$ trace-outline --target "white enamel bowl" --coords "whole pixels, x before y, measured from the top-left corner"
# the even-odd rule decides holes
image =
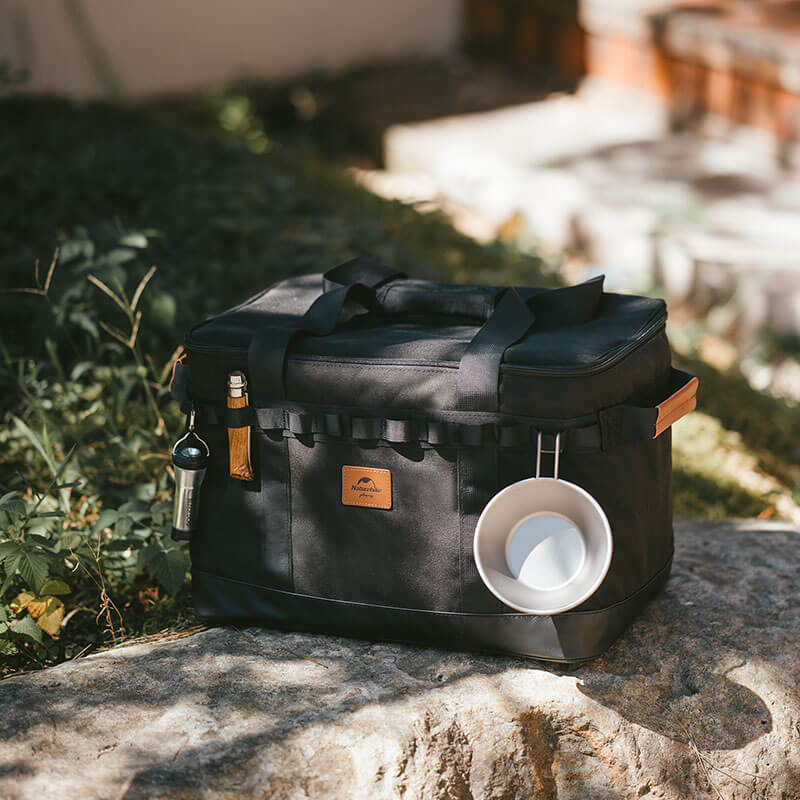
[[[550,615],[564,612],[581,604],[595,592],[605,578],[611,562],[613,543],[609,522],[599,503],[585,490],[570,482],[553,478],[529,478],[508,486],[495,495],[482,512],[477,524],[474,539],[474,554],[479,574],[490,591],[505,604],[521,612],[538,615]]]

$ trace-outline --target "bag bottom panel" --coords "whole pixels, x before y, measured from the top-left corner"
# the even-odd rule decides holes
[[[535,616],[517,613],[490,614],[441,612],[373,605],[304,595],[252,584],[196,570],[192,580],[194,600],[198,617],[212,624],[254,624],[277,629],[329,634],[361,639],[410,643],[467,651],[500,653],[565,663],[590,660],[602,654],[668,580],[671,566],[671,559],[647,584],[624,600],[603,609],[580,612],[568,612],[554,616]]]

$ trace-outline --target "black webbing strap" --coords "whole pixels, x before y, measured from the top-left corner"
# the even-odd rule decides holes
[[[603,280],[601,276],[580,285],[538,293],[527,301],[513,288],[502,290],[492,313],[470,342],[461,360],[458,381],[458,410],[499,411],[499,387],[500,369],[505,351],[525,336],[534,323],[540,320],[543,327],[574,323],[595,317],[601,300]],[[320,336],[328,335],[361,311],[376,309],[375,287],[402,275],[363,259],[356,259],[329,270],[324,279],[330,288],[319,295],[296,328],[265,328],[252,338],[248,357],[250,381],[254,388],[253,393],[259,402],[268,404],[286,399],[284,368],[286,354],[294,336],[304,333]],[[345,285],[339,281],[355,279]]]
[[[224,404],[199,403],[195,408],[205,424],[225,426],[229,428],[256,426],[265,431],[291,436],[322,436],[340,439],[383,441],[389,444],[415,444],[438,446],[478,447],[496,445],[502,448],[535,448],[540,431],[542,452],[553,452],[556,444],[555,426],[561,427],[560,437],[561,451],[573,453],[606,452],[620,445],[652,440],[694,407],[697,379],[685,372],[671,368],[668,382],[668,397],[656,406],[644,407],[623,404],[599,410],[596,422],[580,425],[577,420],[560,425],[554,420],[548,421],[541,431],[540,422],[523,418],[511,418],[501,413],[478,413],[467,411],[441,411],[435,416],[420,416],[415,419],[396,419],[388,409],[373,411],[374,416],[356,416],[353,409],[343,409],[279,405],[230,409]]]
[[[468,411],[496,411],[499,407],[498,391],[501,362],[506,349],[524,337],[536,319],[536,315],[517,292],[512,288],[504,292],[489,319],[481,328],[469,344],[460,362],[458,374],[458,409]]]
[[[317,336],[324,336],[331,333],[355,313],[373,308],[375,300],[374,288],[364,283],[359,282],[336,287],[322,294],[315,300],[302,319],[302,330]],[[349,306],[352,312],[349,316],[344,313]]]
[[[286,355],[293,339],[299,334],[308,333],[319,336],[327,335],[358,312],[371,309],[375,299],[375,287],[405,275],[363,258],[356,258],[332,268],[323,277],[323,291],[312,304],[303,317],[299,326],[294,328],[267,327],[251,338],[248,354],[248,368],[249,380],[260,403],[279,402],[286,399],[286,391],[284,373]]]
[[[427,444],[435,446],[477,447],[495,445],[502,448],[515,447],[529,448],[536,445],[539,429],[535,423],[520,420],[512,421],[505,420],[487,421],[476,420],[469,413],[447,412],[447,419],[398,419],[386,416],[361,417],[354,414],[318,410],[314,411],[281,407],[250,406],[233,409],[204,402],[197,407],[204,424],[223,426],[227,428],[257,427],[264,431],[298,436],[315,434],[341,439],[383,441],[389,444]],[[561,432],[561,450],[573,452],[600,452],[603,443],[601,425],[596,423],[580,427],[569,428]],[[551,452],[555,445],[555,433],[542,432],[543,452]],[[630,409],[634,413],[641,409]]]
[[[696,406],[697,378],[673,367],[669,372],[668,397],[655,407],[640,407],[628,405],[618,405],[601,410],[598,415],[603,450],[608,450],[619,444],[656,438],[676,421]]]
[[[460,362],[458,381],[458,410],[483,411],[498,411],[500,407],[499,387],[501,365],[506,350],[524,337],[533,325],[543,328],[574,324],[594,318],[598,313],[603,291],[603,275],[581,284],[552,290],[535,295],[526,302],[515,289],[504,290],[492,314],[470,343]]]
[[[286,399],[285,383],[283,374],[286,353],[291,341],[300,329],[296,328],[285,328],[269,327],[262,330],[259,334],[252,337],[248,351],[248,375],[251,386],[255,388],[260,402],[279,402]]]
[[[364,257],[357,257],[336,266],[326,272],[323,277],[323,291],[327,293],[339,287],[359,283],[375,288],[390,281],[407,277],[404,273],[374,262]]]
[[[602,410],[598,414],[603,450],[609,450],[619,444],[650,439],[655,437],[655,425],[658,413],[656,408],[644,408],[621,405]]]

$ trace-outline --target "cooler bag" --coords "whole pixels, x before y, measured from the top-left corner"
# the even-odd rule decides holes
[[[560,289],[459,285],[415,280],[364,259],[355,259],[325,273],[287,279],[189,331],[171,385],[211,452],[199,502],[199,523],[191,535],[192,585],[197,615],[210,623],[260,624],[270,627],[480,651],[495,651],[565,662],[589,659],[602,653],[668,579],[673,551],[670,424],[694,407],[697,379],[672,368],[665,330],[666,310],[663,300],[604,292],[602,278]],[[550,469],[558,439],[561,477],[588,491],[606,513],[613,537],[613,557],[600,587],[576,609],[552,615],[524,614],[504,605],[486,587],[476,567],[472,543],[479,514],[498,491],[533,474],[538,444]],[[231,478],[228,453],[229,432],[249,429],[253,479]],[[229,409],[226,398],[229,373],[240,369],[247,378],[247,406]]]

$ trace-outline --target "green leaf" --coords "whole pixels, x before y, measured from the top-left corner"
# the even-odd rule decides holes
[[[120,537],[121,538],[126,538],[130,533],[133,527],[133,520],[128,516],[123,516],[116,522],[114,529],[114,538]]]
[[[0,588],[0,597],[1,599],[12,583],[17,573],[17,562],[21,554],[20,553],[16,553],[7,558],[3,564],[6,574],[6,576]]]
[[[118,510],[106,509],[100,513],[100,514],[92,529],[93,534],[97,534],[107,528],[112,526],[116,523],[120,516]]]
[[[57,473],[57,467],[54,461],[51,457],[43,441],[34,433],[32,429],[19,418],[13,415],[12,418],[23,434],[40,454],[47,464],[53,474]]]
[[[43,640],[43,632],[37,625],[33,618],[27,614],[11,626],[10,631],[15,635],[22,636],[35,642],[41,644]]]
[[[83,542],[83,537],[80,532],[72,531],[68,531],[63,534],[61,538],[57,543],[55,547],[56,551],[70,550],[74,550],[80,546]]]
[[[25,501],[21,499],[12,499],[3,506],[3,511],[9,516],[11,524],[18,519],[22,519],[27,513],[27,505]]]
[[[7,656],[15,655],[19,653],[19,651],[15,644],[7,639],[3,638],[0,638],[0,655]]]
[[[153,543],[145,549],[142,555],[146,570],[169,594],[174,595],[183,587],[190,564],[189,557],[184,550],[177,548],[166,550],[158,543]]]
[[[140,232],[133,232],[124,236],[120,240],[120,244],[128,247],[140,249],[147,247],[148,242],[146,236]]]
[[[0,563],[4,562],[8,558],[16,553],[21,549],[17,542],[7,541],[5,542],[0,542]]]
[[[70,312],[70,321],[81,328],[95,340],[99,338],[99,329],[94,319],[92,319],[86,312],[78,310]]]
[[[130,515],[136,513],[141,513],[148,514],[151,508],[144,502],[136,500],[126,502],[122,505],[118,509],[121,514],[126,514]]]
[[[103,547],[103,552],[107,554],[123,552],[129,548],[133,550],[138,548],[142,545],[141,541],[135,539],[119,538],[115,537]]]
[[[27,585],[31,588],[38,594],[47,578],[49,565],[47,557],[39,551],[23,547],[17,557],[17,569]]]
[[[61,595],[70,594],[72,590],[68,584],[60,579],[48,578],[42,587],[40,593],[42,595]]]
[[[19,493],[15,491],[11,491],[4,494],[0,499],[0,508],[11,500],[17,497]]]
[[[28,533],[25,538],[25,541],[29,544],[39,545],[48,549],[52,546],[52,542],[49,537],[34,533]]]

